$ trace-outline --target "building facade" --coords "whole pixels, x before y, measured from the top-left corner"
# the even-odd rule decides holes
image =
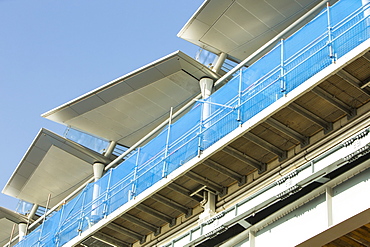
[[[369,5],[367,0],[319,1],[315,0],[243,1],[206,0],[180,31],[178,36],[201,47],[197,60],[179,51],[166,56],[46,113],[44,117],[68,126],[70,131],[64,137],[42,128],[2,192],[24,201],[25,210],[17,212],[2,209],[0,242],[5,246],[134,246],[244,246],[370,246],[370,159],[370,58]]]

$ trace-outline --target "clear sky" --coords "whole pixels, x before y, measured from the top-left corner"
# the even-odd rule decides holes
[[[45,128],[63,136],[65,126],[43,119],[40,115],[112,80],[177,50],[181,50],[193,58],[199,48],[175,36],[201,4],[203,0],[78,0],[0,0],[0,129],[1,133],[0,152],[0,189],[2,189],[41,128]],[[18,199],[0,194],[0,206],[15,210]]]

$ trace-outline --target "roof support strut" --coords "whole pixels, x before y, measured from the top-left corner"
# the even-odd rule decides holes
[[[296,112],[306,118],[319,125],[324,128],[324,132],[326,133],[330,132],[333,128],[333,127],[332,123],[328,122],[316,115],[311,112],[298,104],[294,102],[287,106],[292,110]]]
[[[280,161],[286,158],[287,156],[287,152],[273,145],[265,140],[250,132],[248,132],[243,135],[243,138],[245,138],[261,147],[266,150],[275,154],[279,156],[279,159]]]
[[[108,223],[107,228],[108,228],[119,233],[134,239],[139,240],[140,240],[140,243],[144,243],[146,239],[146,236],[144,235],[139,234],[133,231],[123,227],[113,222],[109,224]]]
[[[210,159],[208,159],[204,161],[203,164],[221,173],[237,181],[238,181],[239,186],[243,185],[246,181],[246,177],[244,175],[240,175],[240,174],[228,168],[217,162]]]
[[[370,95],[370,91],[366,87],[362,87],[370,80],[368,79],[366,79],[364,83],[351,74],[343,69],[339,71],[337,73],[338,77],[339,76],[346,81],[358,89],[365,93],[369,96]]]
[[[291,128],[272,118],[270,118],[266,120],[266,124],[267,123],[273,127],[291,137],[296,140],[300,142],[302,146],[305,146],[309,144],[309,138],[296,131]]]
[[[107,243],[114,246],[119,247],[129,247],[130,245],[129,243],[122,241],[107,234],[99,232],[96,232],[92,237],[96,239],[105,243]]]
[[[168,198],[157,193],[152,196],[152,200],[153,199],[176,210],[185,214],[187,218],[188,217],[191,216],[192,212],[192,209],[186,207],[179,203]]]
[[[136,208],[155,217],[156,218],[166,222],[170,224],[170,226],[174,226],[176,223],[176,219],[169,216],[165,214],[150,207],[143,204],[140,204],[136,206]]]
[[[340,100],[319,87],[317,87],[312,90],[312,92],[313,92],[320,97],[327,101],[334,106],[343,111],[347,114],[347,116],[349,119],[355,116],[356,116],[356,109],[353,108],[349,106],[345,103]]]
[[[209,188],[214,191],[221,196],[225,195],[226,193],[226,188],[214,182],[209,179],[202,176],[192,171],[189,171],[186,175],[186,176],[195,181]]]
[[[259,173],[261,173],[265,171],[266,169],[266,164],[262,163],[258,161],[238,150],[229,146],[226,146],[222,151],[245,163],[248,165],[252,166],[257,169],[258,169]]]
[[[189,198],[198,202],[200,202],[204,199],[200,196],[196,195],[192,195],[192,191],[188,190],[188,189],[181,186],[175,183],[172,183],[168,185],[168,188],[185,196]]]
[[[141,219],[135,217],[126,213],[121,216],[121,218],[126,220],[132,223],[148,230],[154,232],[154,235],[158,235],[160,232],[160,227],[153,225]]]

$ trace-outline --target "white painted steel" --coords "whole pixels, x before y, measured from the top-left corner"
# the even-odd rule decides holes
[[[320,3],[320,0],[282,0],[276,1],[270,0],[266,1],[244,0],[228,1],[220,0],[204,1],[204,3],[185,25],[178,34],[179,37],[216,54],[223,52],[239,60],[243,60],[268,41],[314,7],[315,5]],[[290,31],[287,36],[306,23],[300,23],[300,25]],[[320,11],[317,9],[308,17],[313,17]]]
[[[22,239],[26,236],[27,232],[27,224],[25,223],[19,223],[18,225],[19,237],[19,241],[24,240]]]
[[[99,180],[102,176],[104,171],[105,165],[105,164],[97,162],[93,164],[93,170],[94,178],[95,182]]]
[[[220,53],[218,56],[217,60],[212,70],[216,73],[218,73],[218,75],[221,70],[222,66],[224,63],[227,57],[227,54],[225,53]]]
[[[94,162],[108,163],[112,160],[103,155],[82,146],[74,142],[45,129],[41,129],[40,131],[3,189],[3,193],[28,202],[37,204],[45,207],[48,194],[52,195],[50,206],[52,207],[62,201],[63,199],[91,177],[94,174],[91,167]]]
[[[199,79],[205,76],[215,79],[220,77],[210,69],[180,51],[173,53],[104,85],[103,86],[46,113],[41,116],[49,119],[95,135],[128,147],[132,146],[167,118],[167,114],[171,106],[176,111],[182,107],[190,100],[200,93],[198,82]]]

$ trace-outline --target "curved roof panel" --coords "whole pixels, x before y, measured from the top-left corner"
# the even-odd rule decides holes
[[[14,226],[14,224],[25,223],[29,222],[28,221],[27,217],[5,208],[1,207],[0,208],[0,246],[3,246],[9,242],[10,238],[18,235],[18,226]],[[10,246],[12,246],[16,243],[14,243]],[[13,229],[15,231],[12,233]]]
[[[212,52],[217,54],[222,52],[240,60],[244,60],[256,50],[262,46],[323,0],[266,0],[262,1],[248,0],[207,0],[202,5],[181,30],[178,35],[181,38]],[[298,27],[288,34],[289,35],[300,27]],[[313,13],[313,17],[318,13]]]
[[[168,118],[171,107],[173,107],[175,111],[180,108],[196,95],[200,94],[199,83],[199,79],[206,76],[217,79],[219,76],[203,65],[181,52],[178,51],[169,55],[117,79],[80,97],[54,109],[42,115],[44,117],[49,119],[106,139],[112,141],[116,141],[120,144],[126,146],[131,146],[143,137],[163,121]]]
[[[51,207],[58,203],[87,180],[92,177],[93,173],[92,164],[97,162],[108,164],[111,160],[104,156],[94,151],[84,147],[74,142],[45,129],[41,129],[4,188],[3,193],[28,202],[37,204],[45,207],[50,194],[51,198],[49,205]]]

